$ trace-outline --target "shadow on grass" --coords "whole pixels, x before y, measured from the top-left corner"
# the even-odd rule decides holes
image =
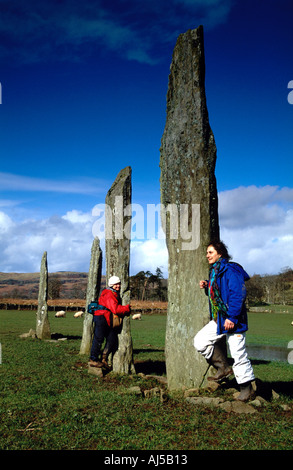
[[[166,369],[165,362],[163,361],[154,361],[150,360],[146,361],[140,360],[136,360],[138,361],[134,361],[134,362],[136,373],[142,373],[146,375],[152,374],[155,375],[162,375],[166,374]]]
[[[147,360],[139,359],[135,359],[134,361],[136,373],[142,373],[146,375],[150,374],[157,375],[166,375],[166,366],[164,360],[153,360],[149,359]],[[142,353],[146,353],[146,354],[162,352],[163,350],[156,348],[146,348],[142,349],[134,349],[133,352],[134,356]]]
[[[292,381],[262,381],[256,377],[256,381],[259,393],[264,398],[268,400],[272,400],[272,391],[274,391],[287,397],[288,398],[293,399],[293,390]],[[271,361],[263,359],[250,359],[252,366],[259,365],[270,365]],[[235,388],[239,388],[236,381],[235,378],[229,380],[229,387],[234,386]],[[228,361],[231,366],[233,365],[233,361],[229,356]]]
[[[54,340],[64,339],[71,340],[80,340],[83,338],[79,335],[64,335],[60,333],[52,333],[51,335],[51,339]]]
[[[293,398],[293,392],[292,381],[284,382],[286,381],[272,381],[264,382],[256,378],[256,381],[258,389],[258,393],[266,399],[270,401],[273,397],[272,394],[272,390],[287,397],[291,399]],[[166,375],[166,366],[165,361],[153,360],[155,361],[149,360],[145,361],[141,360],[136,360],[135,365],[136,373],[142,373],[146,375],[150,374],[157,375]],[[227,384],[222,388],[239,388],[235,378],[231,378]],[[260,360],[251,360],[252,364],[256,365],[268,363],[270,361]],[[147,350],[142,351],[155,352],[158,349],[151,349]],[[141,352],[141,350],[136,350],[136,353]]]
[[[269,388],[273,390],[279,394],[286,396],[291,399],[293,398],[293,390],[292,381],[269,381],[264,383],[268,386],[266,387]],[[266,365],[264,364],[270,365],[271,361],[259,359],[251,359],[252,366],[253,365]]]
[[[275,382],[270,382],[270,387],[271,385],[272,389],[281,394],[287,396],[287,397],[292,399],[293,397],[293,389],[292,382],[285,382],[277,381]]]

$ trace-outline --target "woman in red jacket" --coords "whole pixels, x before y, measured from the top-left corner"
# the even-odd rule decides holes
[[[109,280],[109,287],[103,290],[98,301],[99,305],[99,309],[95,310],[93,318],[94,324],[94,333],[90,356],[89,365],[95,367],[105,367],[110,369],[108,362],[108,357],[110,353],[116,351],[118,347],[118,333],[117,328],[113,328],[112,323],[112,313],[123,317],[124,316],[130,313],[130,305],[122,306],[120,294],[121,282],[118,276],[112,276]],[[106,342],[101,358],[101,348],[105,338],[106,338]]]

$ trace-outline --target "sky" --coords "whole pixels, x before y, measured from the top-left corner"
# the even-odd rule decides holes
[[[160,146],[166,120],[166,99],[173,49],[180,34],[203,25],[206,69],[206,92],[209,117],[217,148],[216,176],[219,199],[220,233],[234,260],[243,265],[249,274],[276,274],[288,267],[293,268],[293,97],[292,24],[293,0],[97,0],[25,0],[0,0],[0,127],[1,149],[0,186],[0,272],[39,272],[43,252],[47,251],[49,272],[64,271],[88,272],[91,247],[99,219],[97,211],[120,170],[130,165],[132,169],[132,200],[146,222],[147,207],[160,204]],[[156,233],[142,234],[137,222],[131,242],[131,276],[142,270],[154,272],[158,266],[168,276],[168,258],[165,240]],[[101,245],[104,254],[104,241],[101,237]]]

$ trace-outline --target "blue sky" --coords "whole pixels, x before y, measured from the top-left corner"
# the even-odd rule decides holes
[[[42,1],[0,0],[0,75],[1,91],[0,118],[1,152],[0,183],[0,272],[38,272],[43,251],[48,251],[49,271],[67,270],[88,271],[94,219],[92,212],[95,205],[104,203],[106,194],[119,171],[126,166],[132,166],[133,202],[143,206],[160,203],[160,144],[166,120],[166,95],[172,54],[178,35],[203,24],[204,29],[206,72],[206,91],[210,122],[217,145],[216,175],[218,188],[221,236],[228,245],[235,261],[242,263],[250,274],[276,273],[286,266],[293,268],[293,229],[292,140],[293,106],[288,99],[289,91],[288,84],[293,78],[292,48],[293,40],[292,20],[293,0],[182,0],[156,1],[126,0]],[[154,271],[159,265],[167,275],[167,254],[164,240],[142,240],[133,240],[131,247],[131,275],[143,269]]]

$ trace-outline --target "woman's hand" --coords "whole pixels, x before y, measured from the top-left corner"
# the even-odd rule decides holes
[[[226,319],[224,323],[224,329],[227,331],[234,329],[235,325],[233,322],[227,319]]]
[[[202,280],[199,282],[199,285],[201,289],[206,288],[208,283],[206,282],[208,281]]]

